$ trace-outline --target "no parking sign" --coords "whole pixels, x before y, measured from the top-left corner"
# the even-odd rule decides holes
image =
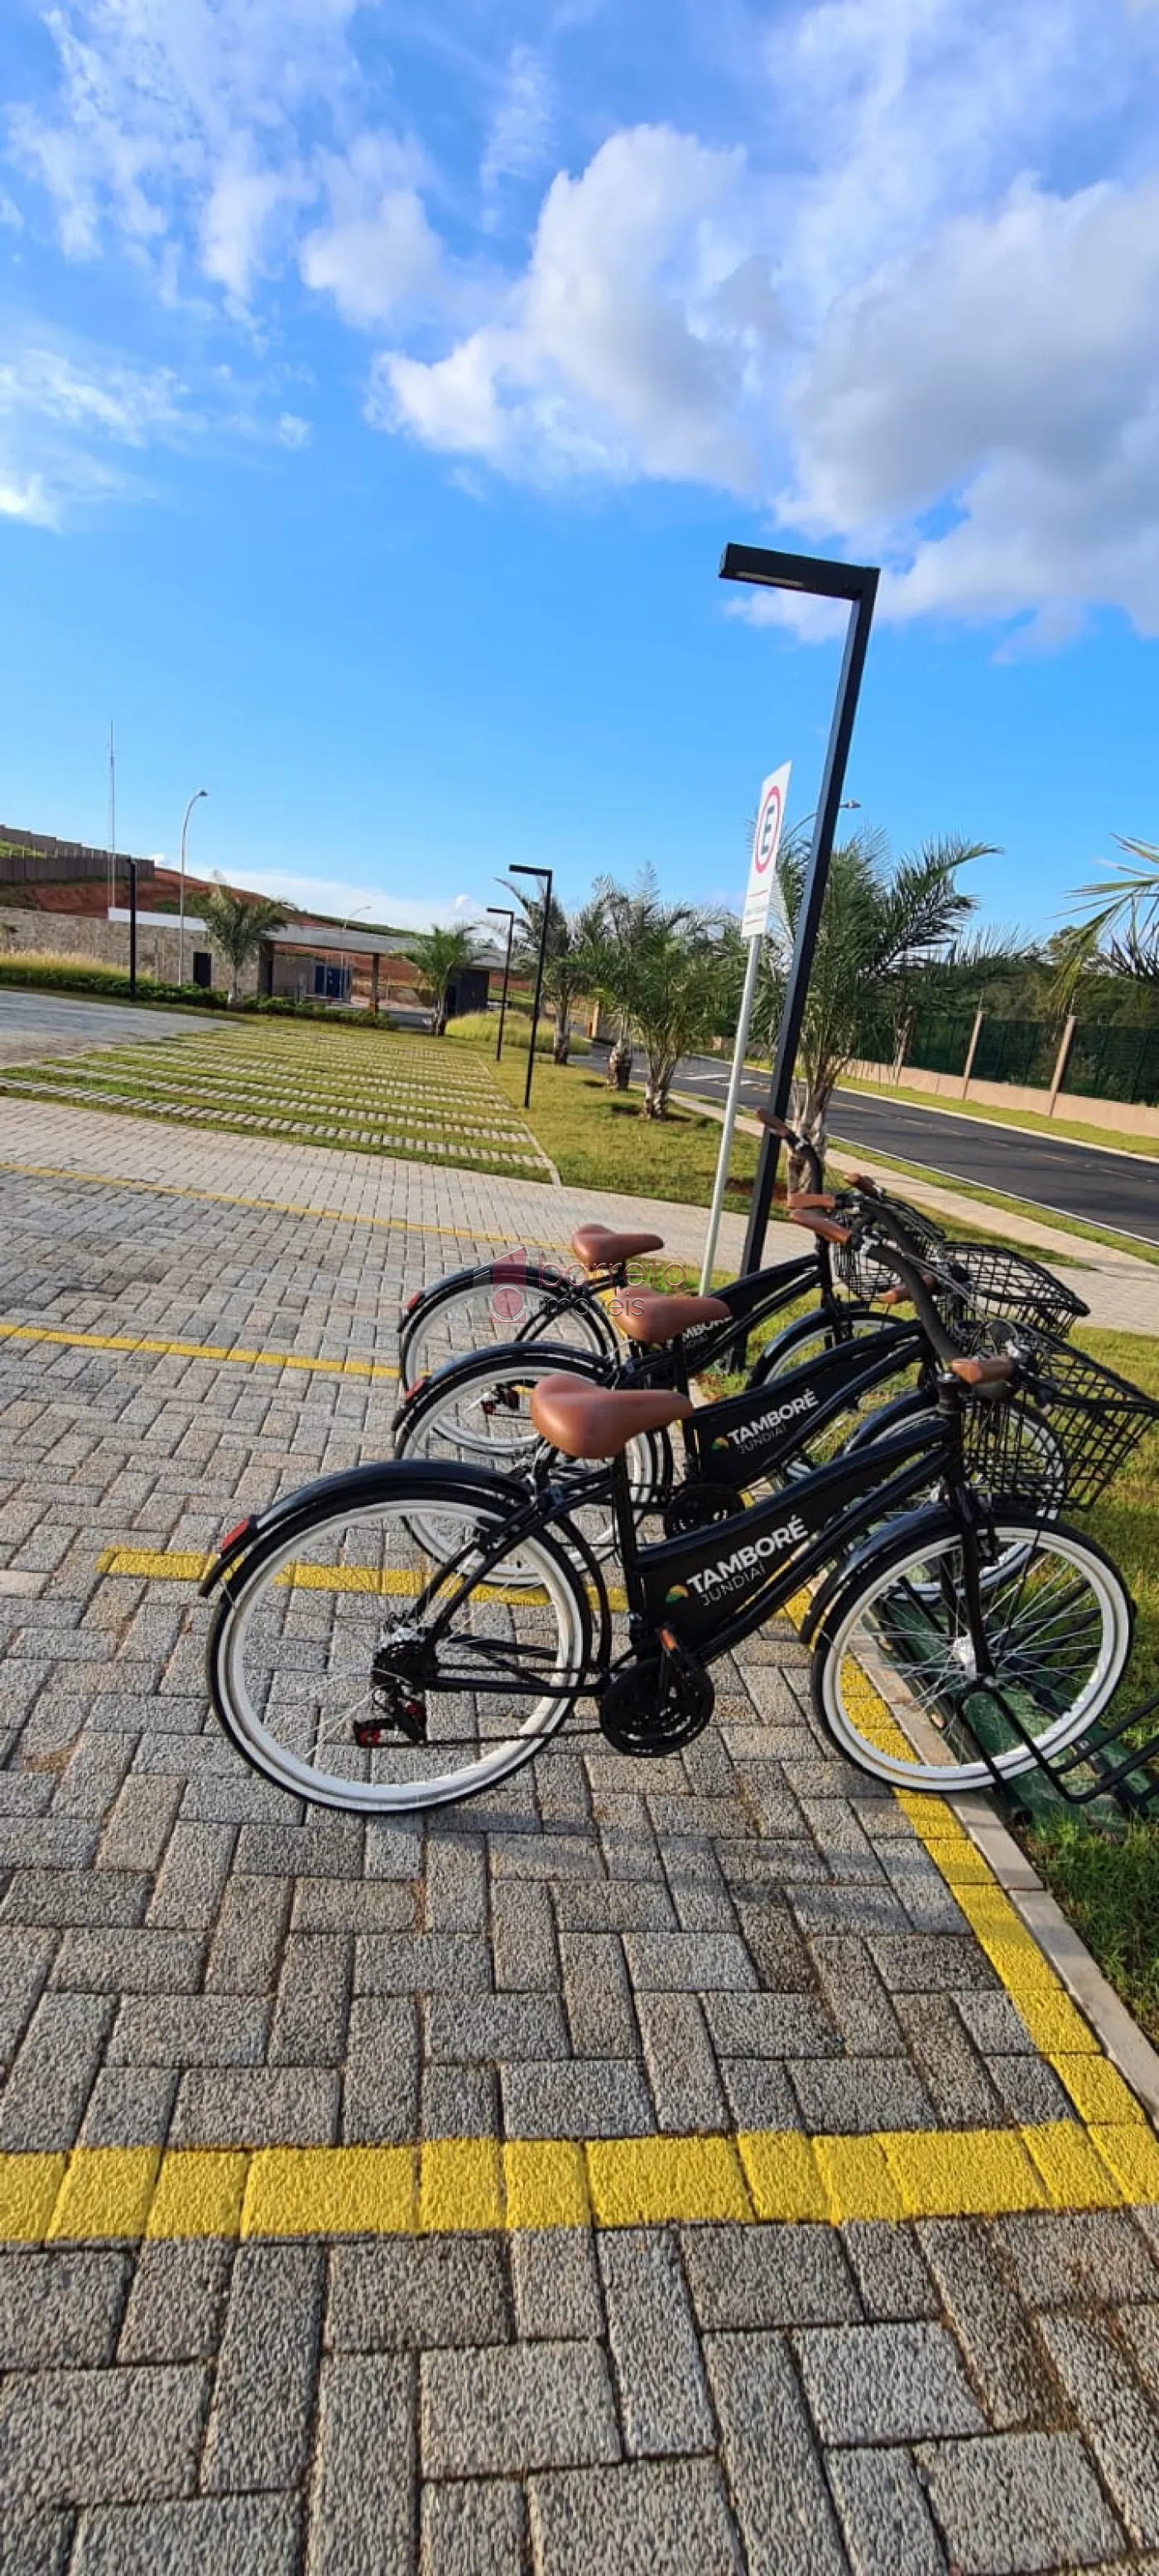
[[[780,844],[791,765],[786,762],[763,782],[754,837],[751,864],[742,922],[742,934],[747,940],[762,935],[767,931],[770,908],[777,902],[776,863]]]

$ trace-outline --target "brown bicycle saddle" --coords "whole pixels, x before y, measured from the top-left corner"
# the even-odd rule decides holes
[[[566,1455],[576,1459],[599,1460],[615,1457],[639,1434],[662,1429],[688,1417],[694,1409],[689,1397],[659,1390],[611,1390],[592,1387],[587,1381],[561,1373],[540,1380],[532,1389],[529,1406],[532,1423],[541,1437]]]
[[[625,1336],[642,1345],[656,1345],[668,1342],[697,1326],[730,1320],[730,1309],[718,1298],[690,1294],[668,1294],[642,1289],[626,1289],[618,1292],[611,1304],[612,1320]]]
[[[595,1221],[578,1227],[571,1238],[571,1248],[585,1268],[590,1271],[612,1267],[637,1256],[663,1249],[663,1238],[653,1233],[615,1231]]]

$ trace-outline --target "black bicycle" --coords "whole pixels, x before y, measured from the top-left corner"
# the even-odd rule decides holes
[[[915,1265],[878,1243],[940,1357],[933,1410],[748,1507],[735,1495],[709,1524],[649,1543],[640,1538],[625,1456],[631,1440],[690,1420],[691,1399],[673,1388],[604,1388],[562,1373],[538,1382],[530,1401],[541,1446],[535,1470],[520,1481],[458,1467],[390,1462],[326,1479],[233,1530],[202,1588],[221,1593],[208,1647],[214,1708],[240,1752],[279,1787],[322,1804],[370,1814],[421,1810],[491,1790],[546,1747],[583,1698],[594,1700],[598,1727],[618,1750],[647,1757],[680,1751],[708,1723],[714,1702],[711,1666],[793,1603],[811,1647],[813,1706],[835,1745],[863,1769],[891,1783],[945,1792],[1011,1779],[1079,1742],[1107,1708],[1131,1650],[1131,1605],[1115,1566],[1089,1538],[971,1483],[964,1429],[975,1407],[1009,1403],[1023,1365],[1014,1354],[959,1354]],[[611,1591],[578,1522],[577,1504],[611,1502],[623,1582]],[[1142,1397],[1119,1446],[1159,1412]],[[431,1515],[439,1525],[437,1557],[416,1536]]]
[[[517,1248],[449,1274],[408,1299],[399,1317],[399,1372],[404,1394],[458,1359],[473,1358],[496,1346],[528,1348],[542,1342],[589,1360],[617,1362],[617,1334],[608,1310],[609,1297],[630,1285],[632,1268],[663,1250],[663,1239],[655,1233],[618,1231],[594,1222],[580,1227],[570,1240],[578,1268],[569,1273],[533,1249]],[[819,1240],[810,1251],[724,1285],[718,1292],[727,1320],[688,1337],[684,1357],[693,1375],[721,1363],[740,1334],[754,1332],[805,1299],[808,1307],[757,1353],[752,1372],[759,1380],[876,1324],[871,1305],[879,1290],[870,1262],[860,1283],[849,1266],[841,1279],[835,1277],[828,1243]],[[762,1109],[761,1121],[790,1143],[808,1175],[810,1192],[823,1193],[825,1175],[814,1146]],[[911,1239],[932,1253],[944,1246],[944,1234],[919,1211],[874,1190],[878,1203],[903,1215]],[[1087,1310],[1041,1270],[1063,1311],[1076,1315]]]

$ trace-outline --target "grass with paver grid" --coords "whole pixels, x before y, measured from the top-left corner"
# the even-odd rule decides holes
[[[439,1041],[376,1033],[248,1027],[136,1045],[0,1069],[0,1091],[236,1132],[530,1179],[550,1179],[548,1164],[522,1116],[495,1085],[486,1062],[473,1050],[452,1050]]]
[[[189,1585],[100,1575],[106,1546],[202,1551],[233,1511],[381,1448],[392,1395],[363,1380],[261,1378],[201,1361],[13,1343],[0,1346],[0,1547],[10,1581],[0,1682],[0,1928],[5,1968],[0,2173],[10,2207],[32,2165],[44,2215],[0,2266],[0,2484],[6,2573],[345,2576],[355,2568],[573,2575],[820,2576],[1147,2565],[1159,2434],[1159,2214],[1142,2206],[1067,2207],[1066,2191],[1117,2200],[1113,2155],[1129,2202],[1159,2195],[1159,2159],[1148,2132],[961,1833],[920,1801],[912,1813],[832,1757],[807,1712],[802,1651],[787,1632],[753,1640],[721,1674],[719,1722],[675,1761],[634,1765],[578,1735],[485,1805],[401,1829],[298,1811],[242,1768],[207,1720],[198,1661],[206,1614]],[[1,1175],[0,1304],[35,1299],[112,1335],[134,1325],[253,1343],[356,1332],[385,1353],[401,1273],[446,1247],[306,1216]],[[557,2125],[538,2146],[525,2121],[553,2090]]]

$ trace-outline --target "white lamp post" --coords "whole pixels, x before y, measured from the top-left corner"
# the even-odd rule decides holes
[[[186,838],[191,811],[196,802],[207,797],[208,792],[202,787],[192,795],[186,807],[182,825],[180,847],[179,943],[177,983],[179,987],[183,984],[185,900]]]

